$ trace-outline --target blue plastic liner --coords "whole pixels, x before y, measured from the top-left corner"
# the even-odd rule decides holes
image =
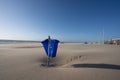
[[[50,43],[48,39],[45,39],[47,40],[42,41],[43,46],[47,55],[48,56],[52,58],[56,57],[57,50],[59,41],[55,39],[50,39]]]

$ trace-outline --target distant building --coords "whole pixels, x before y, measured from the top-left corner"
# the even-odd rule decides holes
[[[113,44],[120,45],[120,38],[116,38],[118,39],[113,39]]]
[[[117,39],[113,39],[106,41],[105,40],[105,44],[111,44],[120,45],[120,38],[115,38]]]

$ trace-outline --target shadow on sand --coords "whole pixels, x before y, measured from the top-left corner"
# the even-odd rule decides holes
[[[45,67],[54,67],[58,67],[59,59],[60,58],[56,58],[50,59],[50,61],[49,66],[47,64],[47,58],[48,57],[45,56],[41,57],[38,61],[40,62],[40,66]],[[58,63],[57,64],[57,62],[58,62]]]
[[[120,70],[120,65],[107,64],[75,64],[71,65],[72,67],[77,68],[100,68],[109,69],[113,69]]]

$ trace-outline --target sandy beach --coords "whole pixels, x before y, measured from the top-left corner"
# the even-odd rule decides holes
[[[51,59],[51,65],[53,66],[49,67],[43,66],[43,64],[46,64],[46,55],[41,43],[16,43],[12,44],[0,44],[0,80],[120,80],[120,46],[116,45],[112,45],[96,44],[91,44],[73,43],[69,43],[59,44],[58,50],[57,57],[53,59]]]

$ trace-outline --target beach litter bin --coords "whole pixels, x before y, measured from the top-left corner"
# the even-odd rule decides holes
[[[47,56],[51,58],[52,58],[56,57],[57,51],[59,40],[53,39],[47,39],[43,41],[42,42],[43,46],[45,50]]]

